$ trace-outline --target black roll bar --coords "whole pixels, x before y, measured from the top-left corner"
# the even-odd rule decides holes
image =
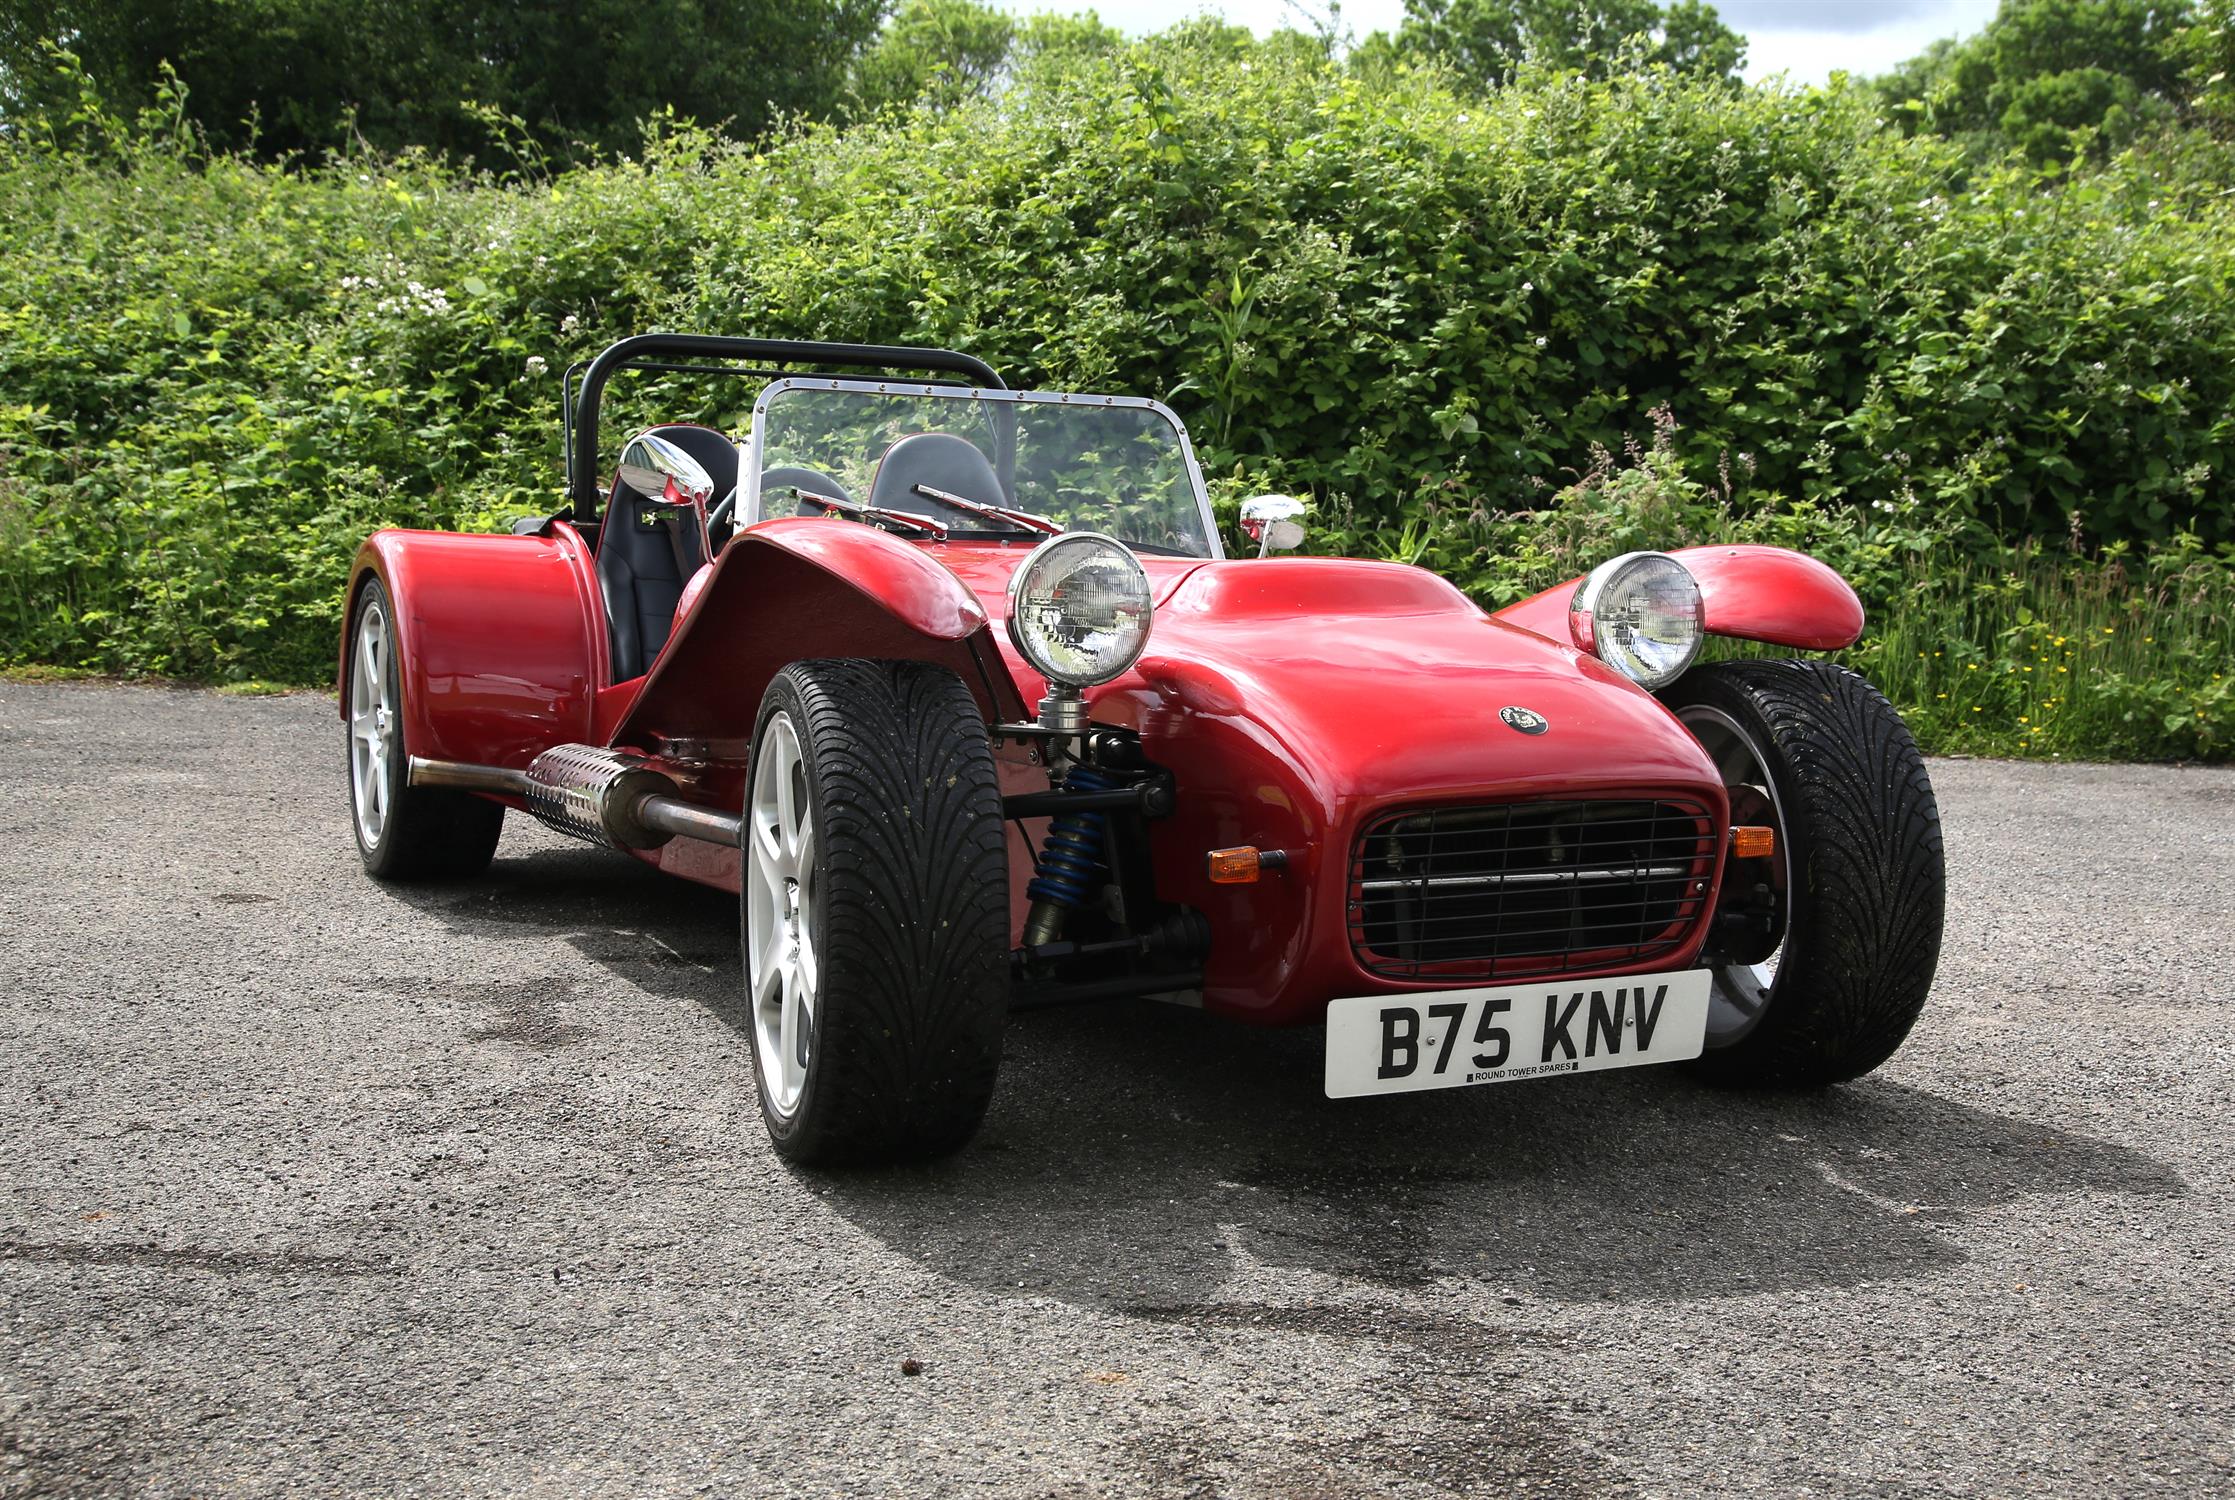
[[[974,356],[947,349],[654,332],[621,339],[600,352],[582,373],[579,391],[563,397],[569,513],[578,521],[597,518],[604,498],[597,491],[598,418],[603,389],[612,375],[624,368],[749,375],[779,373],[770,370],[675,364],[675,358],[710,358],[751,361],[782,366],[829,366],[888,371],[935,371],[962,376],[978,387],[1005,391],[1008,387],[990,365]]]

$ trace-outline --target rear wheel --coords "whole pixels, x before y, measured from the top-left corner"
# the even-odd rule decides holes
[[[353,830],[364,868],[376,878],[401,881],[468,877],[484,870],[493,856],[501,831],[504,807],[468,792],[410,786],[402,729],[399,663],[390,600],[376,579],[363,586],[355,602],[346,693],[347,763]]]
[[[1776,829],[1776,851],[1768,858],[1729,861],[1717,923],[1701,960],[1714,973],[1705,1050],[1697,1066],[1713,1079],[1736,1083],[1819,1085],[1861,1076],[1891,1057],[1912,1028],[1930,989],[1941,943],[1945,882],[1938,811],[1921,755],[1894,708],[1863,677],[1827,662],[1785,660],[1719,663],[1694,669],[1662,696],[1715,762],[1730,798],[1733,825],[1765,824]]]
[[[1009,911],[1001,801],[984,723],[968,690],[953,673],[921,664],[841,660],[795,663],[771,682],[758,718],[745,811],[741,913],[755,1068],[763,1116],[776,1151],[799,1163],[887,1161],[938,1156],[960,1147],[974,1133],[991,1097],[1007,1010]]]

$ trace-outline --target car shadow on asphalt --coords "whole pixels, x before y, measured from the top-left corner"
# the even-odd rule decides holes
[[[1659,1068],[1373,1099],[1330,1101],[1321,1094],[1320,1029],[1263,1030],[1145,1001],[1022,1014],[1011,1020],[999,1089],[979,1138],[953,1159],[916,1168],[797,1174],[834,1211],[887,1246],[956,1281],[1004,1296],[1047,1296],[1163,1320],[1198,1323],[1230,1317],[1260,1271],[1303,1272],[1370,1293],[1465,1280],[1525,1302],[1677,1301],[1908,1278],[1962,1263],[1966,1220],[2077,1191],[2162,1199],[2187,1192],[2171,1170],[2134,1149],[1990,1111],[1877,1076],[1814,1094],[1712,1090],[1681,1068]],[[401,899],[475,936],[530,927],[561,935],[591,964],[653,993],[691,1000],[743,1033],[734,899],[586,848],[502,859],[480,883],[403,892]],[[1255,1306],[1255,1322],[1331,1315]]]

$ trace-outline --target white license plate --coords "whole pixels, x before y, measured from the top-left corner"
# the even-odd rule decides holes
[[[1422,1090],[1695,1059],[1703,1050],[1710,986],[1707,969],[1578,981],[1549,980],[1517,986],[1336,999],[1327,1011],[1325,1090],[1330,1098]]]

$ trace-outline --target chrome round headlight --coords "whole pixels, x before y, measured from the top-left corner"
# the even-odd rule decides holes
[[[1703,642],[1703,605],[1696,581],[1679,560],[1659,552],[1634,552],[1614,558],[1594,569],[1579,585],[1570,604],[1570,633],[1577,646],[1598,656],[1606,664],[1649,691],[1668,686],[1692,664]]]
[[[1071,687],[1093,686],[1117,678],[1135,662],[1149,637],[1153,610],[1148,578],[1138,559],[1121,543],[1103,534],[1079,532],[1054,536],[1034,549],[1015,573],[1009,591],[1009,635],[1019,651],[1049,682]]]

